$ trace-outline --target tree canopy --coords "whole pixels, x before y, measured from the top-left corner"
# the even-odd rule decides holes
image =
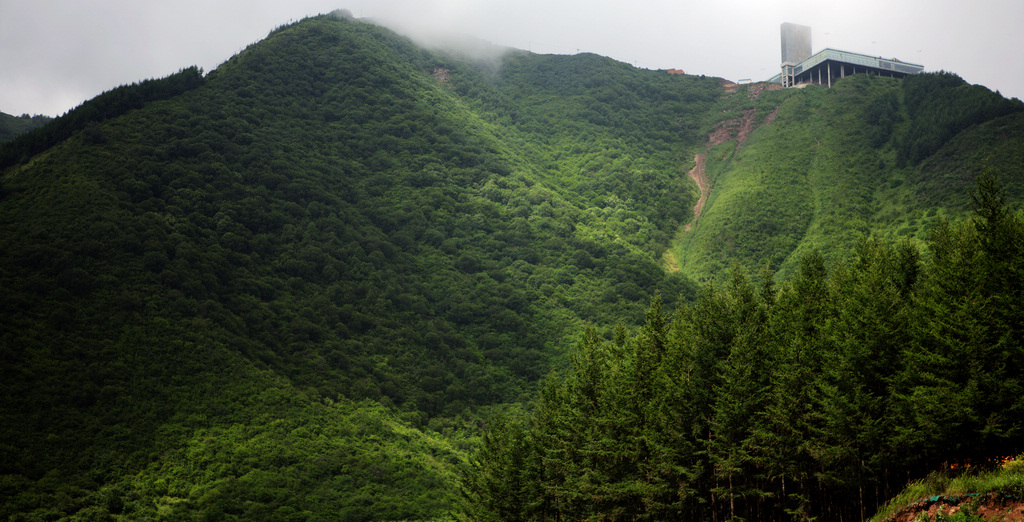
[[[1021,107],[943,73],[906,82],[854,76],[827,90],[723,89],[723,80],[645,70],[592,54],[547,56],[511,50],[487,60],[419,46],[387,29],[336,12],[282,26],[206,75],[196,67],[112,90],[0,147],[0,515],[16,519],[427,519],[462,514],[472,518],[742,516],[851,512],[851,498],[868,511],[902,480],[951,455],[1004,450],[1019,441],[1019,228]],[[686,173],[706,148],[712,188],[705,215],[691,223],[698,190]],[[981,164],[1004,173],[1001,185],[983,177],[973,199],[962,188],[973,183]],[[972,103],[955,109],[945,106],[962,96]],[[709,149],[708,135],[728,138]]]
[[[776,285],[769,273],[757,289],[738,268],[724,287],[706,286],[695,302],[667,314],[657,298],[650,304],[645,325],[625,339],[601,340],[589,329],[581,332],[570,373],[545,387],[528,412],[493,424],[465,476],[466,513],[473,520],[568,519],[692,520],[865,519],[914,476],[919,478],[944,463],[1020,454],[1024,440],[1022,312],[1020,304],[1024,214],[1005,207],[1005,193],[990,172],[979,177],[973,220],[937,227],[931,238],[927,260],[912,244],[887,245],[875,239],[863,241],[850,261],[828,266],[819,254],[805,255],[795,278]]]

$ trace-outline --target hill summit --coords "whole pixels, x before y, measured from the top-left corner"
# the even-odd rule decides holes
[[[964,216],[970,166],[982,158],[1010,175],[1006,193],[1018,201],[1023,107],[945,73],[898,80],[862,76],[839,81],[834,89],[764,90],[750,85],[726,92],[720,79],[643,70],[596,55],[547,56],[509,49],[492,61],[423,47],[391,31],[337,12],[282,26],[206,75],[195,68],[111,90],[41,127],[0,145],[0,278],[0,354],[3,398],[0,402],[0,515],[13,518],[427,519],[459,508],[459,473],[484,445],[480,431],[497,412],[515,413],[569,370],[581,331],[615,343],[648,324],[650,302],[681,311],[697,298],[700,282],[721,280],[732,263],[756,274],[766,267],[784,281],[796,273],[801,255],[816,249],[838,261],[864,236],[922,239],[941,216]],[[705,187],[686,176],[704,153]]]

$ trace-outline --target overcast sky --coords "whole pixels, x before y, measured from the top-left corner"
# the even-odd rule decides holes
[[[628,0],[0,0],[0,112],[59,115],[97,94],[123,84],[170,74],[194,64],[208,72],[281,24],[340,8],[351,10],[353,15],[478,37],[500,45],[543,53],[568,54],[589,51],[649,69],[681,68],[687,72],[731,79],[766,79],[777,73],[780,60],[779,26],[783,21],[812,26],[813,52],[829,47],[922,64],[927,71],[948,70],[1009,97],[1024,98],[1024,0]]]

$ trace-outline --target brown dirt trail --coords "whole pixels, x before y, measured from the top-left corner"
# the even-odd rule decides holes
[[[740,117],[727,120],[723,122],[713,131],[708,135],[708,142],[703,151],[697,154],[694,159],[695,166],[688,172],[688,176],[696,182],[700,191],[700,195],[697,203],[694,208],[694,216],[692,221],[683,227],[685,231],[690,231],[700,217],[711,191],[711,183],[706,171],[707,155],[714,146],[733,140],[737,141],[735,152],[739,151],[755,128],[754,124],[756,113],[756,109],[746,109]],[[748,94],[753,99],[768,87],[752,86]],[[777,116],[778,107],[772,113],[768,115],[762,125],[767,125],[773,122]],[[754,87],[760,87],[755,92]]]

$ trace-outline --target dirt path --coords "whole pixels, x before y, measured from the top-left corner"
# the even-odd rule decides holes
[[[700,191],[700,195],[697,203],[694,208],[694,219],[683,227],[685,231],[690,231],[700,217],[711,191],[711,183],[706,171],[707,155],[714,146],[733,140],[737,142],[734,153],[739,151],[755,128],[754,124],[756,113],[755,109],[745,109],[742,116],[722,122],[708,137],[708,142],[703,151],[697,154],[694,159],[695,166],[688,172],[688,176],[696,182]],[[762,125],[772,124],[777,115],[777,107],[765,120]]]
[[[700,196],[694,208],[694,213],[693,220],[684,226],[684,231],[690,231],[692,226],[700,215],[710,193],[710,185],[707,177],[705,168],[706,158],[710,145],[705,150],[697,154],[694,159],[696,165],[688,172],[688,176],[696,182],[700,191]]]

